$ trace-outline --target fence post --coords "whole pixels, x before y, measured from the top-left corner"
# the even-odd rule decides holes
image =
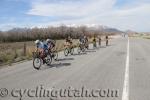
[[[24,48],[23,53],[24,51],[24,56],[26,56],[26,43],[24,43]]]

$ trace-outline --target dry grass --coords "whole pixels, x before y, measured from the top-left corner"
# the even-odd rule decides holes
[[[150,35],[148,36],[143,36],[143,38],[148,39],[150,39]]]

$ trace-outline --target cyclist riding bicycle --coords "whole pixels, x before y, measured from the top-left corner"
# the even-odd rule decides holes
[[[98,41],[100,47],[101,45],[101,40],[102,42],[101,36],[98,36]]]
[[[88,42],[88,40],[87,36],[84,36],[85,43],[86,42]]]
[[[48,48],[51,52],[55,47],[55,41],[51,39],[47,39],[46,42],[48,46]]]
[[[86,46],[86,36],[83,35],[79,37],[79,46],[81,50],[85,50]]]
[[[48,48],[47,43],[46,45],[43,41],[37,40],[36,39],[35,43],[37,47],[37,49],[40,53],[40,56],[43,61],[43,65],[45,63],[46,51]]]
[[[96,36],[94,34],[93,42],[93,46],[96,47]]]
[[[55,47],[56,45],[56,41],[51,39],[47,39],[46,42],[48,46],[48,50],[51,55],[52,58],[54,58],[54,60],[57,60],[58,55],[57,51]]]
[[[87,49],[88,49],[88,40],[87,36],[84,36],[84,41],[85,43],[84,44]]]
[[[67,46],[71,48],[73,43],[72,40],[73,39],[69,36],[65,39],[65,42],[64,46]]]
[[[85,42],[84,36],[80,36],[79,39],[79,44],[84,44]]]
[[[108,40],[109,40],[108,36],[104,37],[106,38],[106,46],[108,46]]]

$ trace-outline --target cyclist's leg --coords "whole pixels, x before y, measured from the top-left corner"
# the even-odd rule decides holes
[[[108,39],[107,41],[107,47],[108,45]]]
[[[43,61],[43,64],[46,63],[45,59],[46,55],[45,51],[43,50],[45,49],[41,49],[40,52],[40,56]]]

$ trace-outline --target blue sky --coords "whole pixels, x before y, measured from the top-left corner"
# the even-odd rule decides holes
[[[1,0],[0,3],[0,30],[8,30],[15,27],[46,27],[52,25],[58,25],[62,24],[71,25],[103,25],[111,27],[114,27],[123,30],[127,30],[129,29],[137,31],[144,32],[150,31],[150,1],[148,0]]]

